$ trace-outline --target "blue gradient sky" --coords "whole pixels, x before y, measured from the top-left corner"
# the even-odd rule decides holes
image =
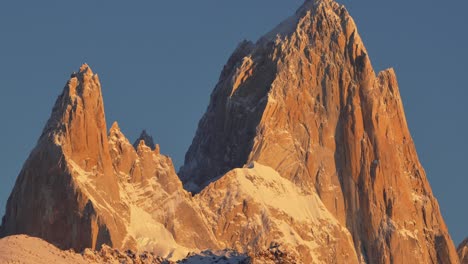
[[[163,153],[170,155],[179,167],[194,134],[199,119],[206,108],[210,94],[227,59],[238,43],[244,39],[255,40],[295,11],[302,1],[254,0],[221,1],[217,0],[189,1],[156,1],[152,0],[132,1],[66,1],[60,0],[26,1],[0,1],[0,214],[3,215],[5,203],[20,169],[41,132],[56,99],[70,74],[86,61],[99,74],[102,83],[108,124],[118,119],[121,129],[133,141],[142,129],[148,129],[161,146]],[[466,78],[468,67],[467,1],[457,0],[436,1],[432,0],[357,1],[343,0],[356,21],[376,70],[392,67],[396,68],[408,120],[419,154],[454,240],[458,243],[468,234],[468,211],[465,204],[468,182],[468,174],[466,170],[468,143],[468,105],[466,101],[468,94]]]

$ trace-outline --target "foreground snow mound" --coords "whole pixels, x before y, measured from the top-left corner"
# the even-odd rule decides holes
[[[138,254],[130,250],[124,252],[104,245],[98,252],[90,249],[86,249],[80,254],[70,250],[66,251],[61,250],[45,241],[41,239],[22,235],[5,237],[0,240],[0,263],[42,264],[67,264],[71,263],[78,264],[105,263],[147,264],[174,264],[178,263],[185,264],[208,264],[212,263],[225,264],[245,264],[252,263],[249,257],[230,250],[225,250],[213,252],[209,251],[205,251],[198,254],[191,253],[185,258],[177,262],[171,261],[147,252],[140,253]]]
[[[23,235],[16,236],[12,236],[4,238],[0,240],[0,263],[11,263],[34,264],[48,264],[55,263],[59,264],[64,263],[89,263],[82,256],[71,251],[63,251],[41,239],[30,237]]]

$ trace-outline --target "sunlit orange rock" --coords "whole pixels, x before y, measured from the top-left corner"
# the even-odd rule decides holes
[[[406,121],[395,72],[392,68],[375,74],[367,52],[351,17],[343,6],[329,0],[306,2],[294,15],[256,43],[244,42],[240,44],[224,68],[205,114],[201,121],[180,173],[185,186],[191,191],[198,192],[211,182],[230,170],[255,161],[275,169],[280,175],[293,182],[305,192],[318,194],[327,208],[351,233],[359,260],[368,263],[458,263],[456,251],[417,155]]]

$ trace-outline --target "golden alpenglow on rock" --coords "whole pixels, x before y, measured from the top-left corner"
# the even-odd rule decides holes
[[[86,64],[71,77],[57,101],[37,145],[23,166],[9,200],[0,231],[1,237],[22,234],[45,239],[41,241],[22,236],[2,238],[0,245],[16,240],[27,248],[21,251],[5,247],[9,255],[26,254],[34,243],[51,251],[51,259],[61,251],[48,245],[46,241],[62,249],[74,249],[82,254],[64,254],[65,259],[96,263],[112,260],[128,263],[164,263],[165,259],[182,263],[452,263],[466,262],[466,243],[460,246],[457,253],[417,155],[406,121],[395,72],[391,69],[376,73],[353,20],[343,6],[331,0],[308,0],[292,16],[254,43],[247,41],[240,43],[228,61],[212,94],[207,111],[201,120],[180,172],[176,173],[171,159],[161,153],[160,148],[145,130],[132,146],[116,122],[107,130],[99,79]]]
[[[185,186],[191,191],[198,192],[208,184],[232,169],[255,161],[272,168],[306,193],[317,194],[327,209],[352,235],[358,261],[369,263],[457,263],[457,255],[438,206],[419,161],[406,122],[395,73],[392,69],[375,73],[354,22],[344,7],[333,1],[307,1],[296,13],[254,44],[249,42],[241,43],[229,60],[211,97],[207,112],[202,119],[180,174]]]
[[[23,166],[7,204],[6,213],[3,219],[1,232],[2,236],[14,234],[26,234],[42,238],[65,249],[72,248],[79,250],[86,248],[95,248],[105,243],[117,247],[121,247],[125,232],[125,222],[129,216],[116,213],[126,209],[120,198],[118,180],[117,176],[114,172],[107,139],[107,133],[101,89],[98,77],[85,63],[78,72],[73,74],[56,102],[51,115],[36,146]]]

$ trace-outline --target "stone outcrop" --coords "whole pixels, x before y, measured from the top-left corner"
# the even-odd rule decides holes
[[[461,242],[457,249],[458,254],[460,261],[461,264],[468,264],[468,238]]]
[[[208,109],[199,124],[198,130],[179,174],[187,189],[198,192],[227,172],[255,161],[274,169],[308,193],[316,193],[330,212],[351,232],[359,260],[368,263],[457,263],[456,252],[418,157],[406,122],[396,76],[392,68],[375,74],[367,52],[351,17],[343,6],[329,0],[306,1],[296,14],[255,43],[242,42],[228,61],[212,94]]]
[[[143,130],[141,133],[139,138],[135,141],[133,145],[135,149],[137,149],[140,143],[140,141],[144,141],[145,145],[149,147],[153,150],[155,150],[157,147],[159,150],[159,146],[155,144],[153,138],[145,131],[147,130]]]

